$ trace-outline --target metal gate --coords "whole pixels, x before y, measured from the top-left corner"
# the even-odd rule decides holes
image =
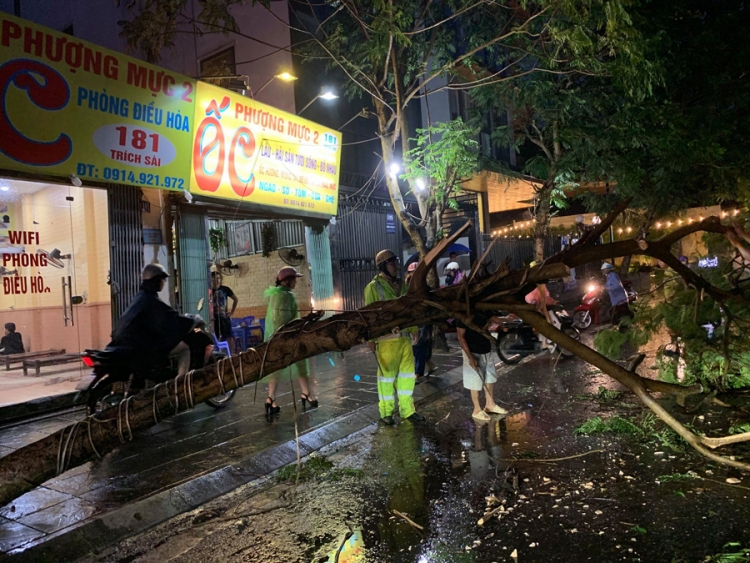
[[[339,309],[353,310],[364,306],[364,289],[377,273],[374,258],[378,251],[389,248],[401,257],[402,243],[401,226],[394,210],[387,202],[378,200],[367,202],[343,202],[339,204],[338,213],[335,226],[331,228],[331,244],[333,261],[338,264],[337,287],[341,300]]]
[[[186,206],[180,206],[179,211],[179,239],[178,268],[180,295],[179,304],[180,312],[184,314],[198,314],[198,302],[203,298],[205,305],[201,314],[206,320],[208,316],[209,258],[208,236],[206,230],[206,217],[204,213]]]
[[[111,296],[111,313],[113,330],[122,314],[139,291],[140,275],[143,265],[143,246],[142,241],[143,233],[141,209],[142,192],[139,188],[128,186],[111,184],[108,188],[108,200],[110,255],[110,265],[109,280]]]
[[[496,240],[487,259],[491,260],[490,270],[493,271],[508,258],[510,258],[510,269],[520,269],[526,267],[530,262],[534,260],[534,239],[503,239]],[[561,251],[561,237],[557,236],[546,236],[544,246],[544,255],[548,257]],[[484,249],[486,249],[492,241],[493,237],[489,235],[482,235]]]

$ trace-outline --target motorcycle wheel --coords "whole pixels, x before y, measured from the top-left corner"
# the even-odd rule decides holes
[[[229,390],[226,394],[216,396],[205,401],[206,404],[216,409],[220,409],[226,407],[228,403],[232,400],[237,389]]]
[[[520,343],[520,337],[516,334],[511,334],[503,337],[497,344],[497,353],[499,358],[505,363],[509,365],[513,365],[517,364],[522,360],[524,356],[516,351],[512,348]]]
[[[573,324],[577,329],[584,330],[590,327],[592,323],[592,316],[589,311],[586,310],[576,311],[573,317]]]
[[[112,382],[104,381],[89,391],[87,402],[87,413],[89,416],[98,414],[120,402],[123,397],[119,394],[114,394]]]
[[[572,338],[577,341],[580,341],[580,332],[575,328],[570,326],[563,329],[564,333]],[[570,358],[574,356],[574,353],[563,348],[558,346],[561,354],[564,358]]]
[[[234,396],[236,389],[233,389],[224,394],[216,396],[205,401],[206,404],[216,409],[220,409],[227,406]],[[227,357],[223,354],[213,353],[206,365],[212,365],[218,360]]]

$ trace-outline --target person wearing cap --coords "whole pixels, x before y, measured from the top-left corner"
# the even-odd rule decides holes
[[[128,308],[122,315],[114,332],[111,345],[129,348],[135,352],[132,357],[134,364],[144,368],[171,355],[177,359],[178,375],[188,374],[190,366],[190,348],[182,341],[194,327],[194,319],[181,315],[159,298],[158,294],[164,287],[169,276],[165,268],[159,264],[149,264],[142,270],[140,291]]]
[[[293,320],[300,318],[299,307],[293,291],[297,283],[297,279],[303,276],[295,268],[288,266],[280,269],[276,276],[275,285],[264,292],[264,297],[269,300],[265,324],[265,342],[270,341],[279,328]],[[301,401],[304,407],[308,401],[313,408],[318,407],[318,400],[312,396],[309,381],[309,361],[305,359],[271,374],[265,380],[268,385],[268,397],[265,404],[266,414],[275,414],[281,411],[275,400],[275,394],[279,378],[290,380],[297,377],[301,390]]]
[[[214,329],[217,339],[229,342],[230,350],[234,350],[234,340],[232,336],[232,331],[231,318],[237,307],[238,303],[238,299],[231,289],[223,284],[223,279],[222,275],[215,266],[212,266],[211,276],[212,280],[212,285],[210,297],[210,301],[212,305],[212,312],[214,323]],[[230,298],[232,302],[231,309],[229,307],[229,302]]]
[[[23,344],[21,333],[16,332],[16,325],[11,322],[4,324],[4,335],[0,340],[0,354],[5,355],[24,353],[25,351]]]
[[[378,366],[378,385],[379,407],[382,423],[389,426],[394,426],[393,414],[398,396],[400,418],[415,421],[424,421],[424,417],[415,411],[412,395],[415,383],[415,366],[412,345],[412,335],[418,331],[413,327],[409,329],[390,334],[369,342],[368,346],[376,355]],[[406,294],[407,286],[399,276],[398,257],[390,250],[382,250],[376,255],[375,262],[379,272],[366,287],[364,293],[365,304],[369,305],[376,302],[396,299]]]
[[[614,271],[614,266],[607,262],[603,262],[601,269],[605,276],[605,288],[608,294],[610,302],[610,306],[609,310],[612,323],[616,323],[622,316],[632,316],[629,306],[627,294],[620,279],[618,274]]]

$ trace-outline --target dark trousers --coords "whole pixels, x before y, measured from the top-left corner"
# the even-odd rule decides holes
[[[415,372],[417,376],[423,376],[425,373],[426,363],[430,360],[432,353],[431,341],[426,343],[417,345],[413,345],[413,350],[415,361]]]

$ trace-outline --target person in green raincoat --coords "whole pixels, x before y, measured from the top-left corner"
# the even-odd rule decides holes
[[[264,297],[269,300],[265,323],[265,342],[269,341],[280,327],[293,320],[301,318],[296,298],[293,292],[298,278],[303,276],[294,267],[283,267],[277,274],[275,286],[267,289],[264,293]],[[265,404],[266,414],[275,414],[281,411],[275,400],[275,394],[279,378],[289,379],[298,378],[301,390],[301,400],[304,406],[307,401],[314,408],[318,406],[318,402],[311,394],[309,382],[309,364],[307,358],[271,374],[265,379],[268,384],[268,397]]]

